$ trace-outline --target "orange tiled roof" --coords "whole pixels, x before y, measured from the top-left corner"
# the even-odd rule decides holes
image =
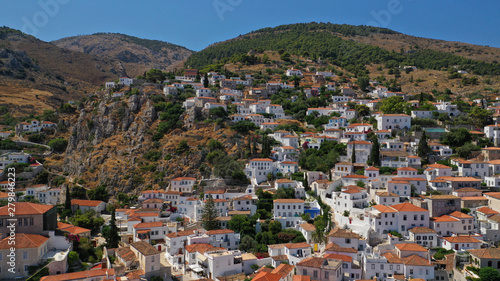
[[[396,244],[396,248],[397,248],[401,251],[412,251],[423,252],[427,252],[428,250],[422,246],[417,244],[411,243],[404,243],[400,244]]]
[[[14,204],[16,212],[14,213],[17,215],[26,215],[43,214],[50,210],[55,206],[51,205],[46,205],[27,202],[15,202]],[[10,207],[6,206],[2,206],[4,207],[0,207],[0,216],[9,216],[10,213],[8,209]]]
[[[15,248],[18,249],[24,249],[37,248],[44,244],[49,238],[41,235],[35,234],[31,234],[17,233],[15,237]],[[0,249],[4,250],[5,249],[9,249],[14,246],[9,243],[9,236],[6,237],[0,241]]]

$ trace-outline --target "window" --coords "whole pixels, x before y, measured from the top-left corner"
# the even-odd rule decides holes
[[[302,270],[302,275],[307,275],[307,269],[303,269],[305,270]]]
[[[313,273],[313,278],[318,278],[318,272],[315,270]]]
[[[372,264],[371,267],[371,269],[375,269],[375,264]]]
[[[155,257],[154,254],[151,258],[151,262],[155,262]]]
[[[325,271],[325,279],[328,279],[329,277],[329,272],[327,271]]]
[[[24,260],[28,259],[28,252],[26,251],[24,252],[23,253],[23,258]]]
[[[413,271],[413,269],[410,269],[410,274],[414,274]]]

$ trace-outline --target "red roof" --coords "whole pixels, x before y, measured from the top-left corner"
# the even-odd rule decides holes
[[[163,222],[159,221],[161,222],[149,222],[139,223],[133,226],[135,229],[150,228],[155,227],[159,227],[163,226]]]
[[[86,280],[90,278],[90,279],[94,277],[102,277],[106,276],[106,278],[114,280],[115,272],[114,268],[109,269],[105,268],[103,269],[99,269],[83,271],[70,273],[61,274],[45,276],[40,279],[40,281],[57,281],[82,280]]]
[[[188,177],[177,177],[179,178],[175,178],[170,181],[174,181],[189,180],[196,180],[196,178]]]
[[[255,159],[251,159],[250,162],[263,161],[269,162],[273,162],[273,160],[268,158],[253,158]]]
[[[17,233],[15,236],[15,247],[16,249],[20,249],[37,248],[44,244],[49,238],[41,235],[35,234],[31,234]],[[9,241],[9,236],[6,237],[0,241],[0,249],[4,250],[13,247]]]
[[[15,214],[18,215],[26,215],[43,214],[52,209],[55,206],[50,205],[46,205],[27,202],[14,202],[16,203],[12,203],[15,207]],[[10,211],[8,210],[9,206],[2,206],[4,207],[0,207],[0,216],[8,216],[10,215]]]
[[[72,199],[71,201],[71,205],[87,206],[90,207],[96,207],[102,203],[104,203],[103,201],[95,200],[88,200],[76,199]]]

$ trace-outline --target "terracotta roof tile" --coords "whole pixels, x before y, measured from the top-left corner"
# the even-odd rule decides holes
[[[416,233],[436,233],[436,231],[427,227],[414,227],[409,230],[409,232]]]
[[[104,203],[103,201],[95,200],[88,200],[76,199],[72,199],[71,201],[71,205],[87,206],[90,207],[96,207],[102,203]]]
[[[396,248],[397,248],[401,251],[410,251],[423,252],[427,252],[428,250],[422,246],[417,244],[411,243],[404,243],[400,244],[396,244]]]
[[[46,205],[27,202],[14,202],[15,212],[16,215],[26,215],[43,214],[55,207],[52,205]],[[0,216],[9,216],[10,212],[8,210],[9,206],[2,206],[4,207],[0,207]]]
[[[90,278],[97,277],[105,276],[111,279],[115,279],[114,278],[110,278],[115,276],[115,271],[113,268],[109,269],[104,268],[104,269],[91,270],[69,273],[55,275],[45,276],[40,279],[40,281],[49,281],[78,280],[82,280]]]
[[[138,241],[140,242],[136,242],[130,243],[130,246],[134,248],[138,251],[145,256],[160,254],[160,252],[154,247],[148,243],[144,241]]]
[[[49,238],[44,236],[35,234],[31,234],[17,233],[15,237],[15,248],[18,249],[37,248],[44,244]],[[9,236],[6,237],[0,241],[0,249],[9,249],[13,246],[9,244]]]
[[[405,265],[420,266],[432,266],[428,260],[422,257],[415,254],[404,258],[402,258],[402,259]]]

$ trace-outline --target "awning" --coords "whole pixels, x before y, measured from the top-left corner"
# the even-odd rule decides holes
[[[208,258],[206,256],[199,254],[197,255],[197,259],[203,262],[205,262]]]
[[[191,265],[188,267],[192,268],[190,269],[197,273],[199,273],[203,272],[203,269],[198,265]]]

